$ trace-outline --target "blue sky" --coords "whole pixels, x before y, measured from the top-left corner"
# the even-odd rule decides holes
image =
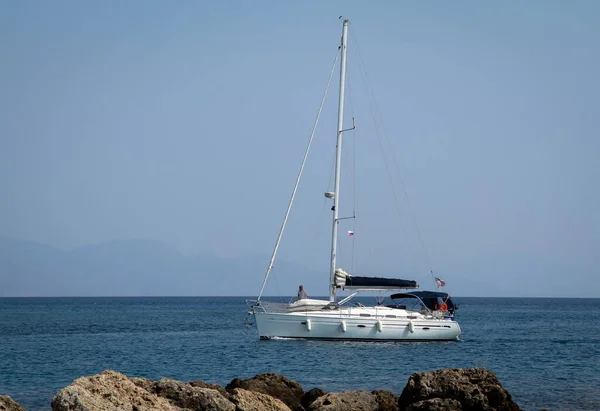
[[[341,233],[354,228],[355,238],[341,237],[340,265],[366,275],[401,275],[427,282],[429,269],[410,211],[414,212],[433,270],[460,294],[597,296],[600,291],[599,142],[600,4],[594,1],[420,2],[257,2],[133,1],[127,2],[11,1],[3,3],[0,18],[0,235],[68,248],[116,239],[149,238],[163,241],[186,253],[207,252],[226,257],[271,253],[340,37],[339,14],[351,18],[349,60],[351,102],[345,111],[356,118],[356,133],[346,136],[341,214],[352,214],[354,191],[358,220],[341,223]],[[322,194],[329,186],[335,141],[337,80],[333,86],[280,251],[280,257],[325,272],[328,266],[330,213]],[[381,115],[376,124],[387,131],[386,155],[395,154],[412,207],[408,207],[394,166],[390,185],[361,74],[361,57]],[[306,279],[319,294],[326,294],[326,279]],[[356,151],[356,185],[351,165]],[[392,190],[400,196],[398,213]]]

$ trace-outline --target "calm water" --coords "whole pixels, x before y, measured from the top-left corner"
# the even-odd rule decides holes
[[[520,406],[528,410],[551,409],[569,409],[600,410],[600,299],[579,299],[455,298],[460,305],[457,317],[463,329],[463,341],[450,343],[402,343],[316,342],[297,340],[259,341],[255,328],[244,328],[246,309],[244,298],[199,298],[42,298],[0,299],[0,394],[8,394],[29,410],[49,409],[52,396],[79,376],[94,374],[111,368],[129,375],[152,378],[169,377],[181,380],[199,379],[224,385],[235,377],[250,377],[262,372],[279,372],[301,383],[306,391],[316,385],[328,391],[352,389],[387,389],[399,394],[411,373],[447,367],[465,367],[484,366],[495,372]]]

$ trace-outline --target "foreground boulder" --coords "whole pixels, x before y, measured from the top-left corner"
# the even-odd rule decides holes
[[[288,406],[293,411],[304,411],[301,401],[304,392],[302,386],[298,383],[289,379],[282,375],[274,373],[263,373],[249,379],[241,379],[237,378],[232,380],[226,387],[228,391],[239,388],[268,395],[280,400]]]
[[[326,394],[326,392],[319,388],[313,388],[303,394],[301,398],[301,405],[302,405],[304,409],[308,409],[311,403],[317,399],[318,398]]]
[[[171,404],[167,399],[161,398],[136,385],[124,375],[114,371],[107,370],[98,375],[78,378],[69,386],[59,391],[53,399],[51,404],[54,411],[85,411],[89,410],[100,411],[106,411],[110,410],[121,411],[141,410],[148,411],[175,411],[179,409]]]
[[[201,381],[183,382],[167,378],[156,381],[144,378],[129,378],[115,371],[105,371],[98,375],[78,378],[69,386],[61,390],[52,400],[52,410],[57,411],[159,411],[318,411],[468,411],[520,411],[518,407],[493,373],[483,368],[467,369],[444,369],[436,371],[412,374],[400,397],[386,390],[364,391],[350,391],[327,393],[318,387],[304,392],[301,385],[279,374],[271,373],[260,374],[248,379],[234,379],[226,388]],[[22,407],[9,397],[0,396],[0,411],[25,411]]]
[[[10,396],[0,395],[0,410],[5,411],[25,411],[25,409],[12,399]]]
[[[57,411],[117,410],[138,411],[149,411],[160,410],[173,411],[185,409],[189,410],[236,411],[236,405],[229,400],[227,392],[220,386],[220,390],[211,388],[211,384],[199,384],[193,385],[175,380],[166,378],[155,381],[143,378],[128,378],[124,375],[114,371],[106,371],[96,376],[78,378],[69,386],[59,392],[52,401],[52,410]]]
[[[444,369],[436,371],[415,373],[410,376],[407,384],[399,398],[398,403],[400,410],[413,411],[446,410],[451,411],[458,410],[489,411],[493,410],[502,411],[516,411],[521,410],[513,400],[511,396],[502,386],[494,373],[483,368],[474,368],[472,369]]]
[[[391,392],[384,390],[376,390],[371,392],[374,395],[379,406],[378,411],[399,411],[398,401],[399,397]]]
[[[309,405],[309,411],[379,411],[379,405],[375,395],[367,391],[358,390],[360,391],[347,391],[335,393],[328,393],[318,398]]]
[[[207,383],[203,381],[197,380],[189,382],[189,384],[194,387],[209,388],[214,389],[220,392],[224,397],[228,397],[228,392],[221,386],[217,384],[213,383]]]
[[[163,378],[158,381],[151,384],[145,384],[146,390],[160,397],[168,399],[171,404],[179,408],[195,410],[213,410],[234,411],[235,407],[233,403],[229,401],[227,392],[223,390],[225,396],[218,389],[208,388],[208,384],[204,387],[181,382],[170,378]]]
[[[235,411],[291,411],[289,407],[280,400],[271,396],[258,392],[251,391],[239,388],[232,389],[231,400],[235,403],[236,407],[234,407]]]

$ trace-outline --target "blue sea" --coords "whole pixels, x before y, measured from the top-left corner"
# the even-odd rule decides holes
[[[135,298],[6,298],[0,299],[0,394],[7,394],[30,410],[48,410],[54,394],[80,376],[92,375],[107,369],[117,370],[127,375],[154,379],[169,377],[185,381],[198,379],[225,385],[235,377],[247,378],[263,372],[277,372],[301,383],[305,391],[315,386],[330,391],[356,389],[385,389],[400,394],[411,373],[449,367],[485,367],[494,372],[519,405],[526,410],[600,410],[600,299],[454,298],[461,305],[456,315],[463,331],[462,342],[389,343],[280,340],[259,341],[256,329],[245,327],[247,308],[242,297]]]

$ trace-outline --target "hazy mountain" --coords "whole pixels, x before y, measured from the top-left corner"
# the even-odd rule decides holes
[[[220,258],[210,254],[187,255],[161,242],[149,240],[114,241],[83,246],[70,250],[63,250],[36,243],[0,237],[0,297],[15,296],[256,296],[259,292],[270,255],[252,255],[233,258]],[[445,265],[441,276],[447,280],[447,291],[459,296],[537,296],[594,297],[594,292],[587,287],[598,273],[584,264],[559,264],[533,260],[526,256],[510,254],[484,258],[476,258]],[[311,296],[326,296],[328,273],[315,271],[305,267],[319,264],[309,261],[305,266],[278,259],[265,289],[265,296],[295,296],[298,284],[303,284]],[[364,275],[399,276],[405,278],[417,279],[424,289],[432,289],[430,275],[415,276],[408,272],[381,272],[375,270]]]
[[[0,296],[185,296],[208,295],[236,295],[255,296],[260,289],[269,256],[247,256],[229,259],[219,258],[208,254],[186,255],[163,243],[149,240],[114,241],[105,243],[81,246],[72,250],[62,250],[41,244],[0,237]],[[278,290],[276,282],[266,289],[266,295],[294,295],[298,282],[305,278],[308,285],[314,279],[326,278],[304,267],[279,260],[273,274],[290,280]]]

